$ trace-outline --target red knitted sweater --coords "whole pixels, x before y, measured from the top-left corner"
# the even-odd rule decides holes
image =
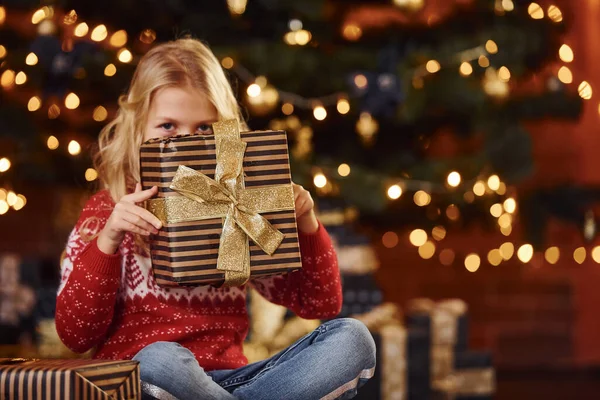
[[[107,255],[98,249],[95,238],[103,227],[115,204],[107,191],[101,191],[92,197],[85,206],[78,222],[69,238],[62,264],[62,277],[57,299],[56,316],[56,328],[61,339],[72,351],[83,352],[95,348],[93,357],[105,359],[130,359],[143,347],[157,341],[171,341],[179,343],[192,351],[200,364],[207,371],[217,369],[233,369],[248,364],[241,347],[250,327],[246,308],[246,286],[250,285],[271,302],[285,306],[304,319],[332,318],[340,312],[342,301],[341,283],[337,260],[330,238],[322,225],[315,234],[299,234],[303,269],[284,275],[254,279],[242,287],[222,288],[203,286],[192,288],[164,288],[157,285],[154,279],[148,254],[135,245],[133,235],[127,234],[116,255]]]

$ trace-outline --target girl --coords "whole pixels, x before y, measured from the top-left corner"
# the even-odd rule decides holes
[[[146,393],[153,392],[155,397],[186,399],[333,399],[354,397],[357,389],[374,374],[376,346],[366,326],[354,319],[332,319],[275,356],[250,365],[241,350],[249,326],[246,308],[246,285],[252,286],[271,302],[287,307],[305,319],[334,318],[340,311],[342,300],[339,269],[329,236],[316,218],[310,193],[294,184],[295,201],[303,268],[287,275],[254,279],[241,287],[223,288],[204,286],[193,288],[161,288],[154,280],[146,237],[161,230],[161,222],[139,204],[157,194],[157,187],[141,191],[138,152],[141,143],[151,138],[184,134],[212,134],[211,124],[222,119],[236,119],[244,126],[234,94],[217,59],[205,45],[194,39],[181,39],[153,47],[140,61],[127,94],[120,97],[117,117],[101,131],[95,165],[105,189],[96,194],[88,201],[69,239],[62,265],[62,278],[57,300],[56,320],[57,330],[63,342],[77,353],[95,348],[93,357],[104,359],[134,359],[140,362],[141,376]]]

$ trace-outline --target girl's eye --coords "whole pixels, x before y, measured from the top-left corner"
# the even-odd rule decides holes
[[[167,131],[171,131],[174,127],[175,126],[171,123],[164,123],[159,126],[159,127]]]
[[[198,127],[198,131],[200,134],[207,135],[211,135],[213,134],[212,127],[210,124],[203,124]]]

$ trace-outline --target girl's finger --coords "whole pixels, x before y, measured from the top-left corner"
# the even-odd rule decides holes
[[[141,229],[145,231],[154,233],[158,233],[158,229],[157,229],[149,223],[139,216],[131,213],[125,213],[122,215],[122,219],[127,222],[136,226]]]
[[[158,229],[162,228],[162,222],[155,216],[147,210],[141,207],[134,204],[124,203],[123,207],[125,211],[134,215],[140,218],[151,225]]]
[[[158,187],[154,186],[152,188],[145,190],[141,191],[137,191],[133,193],[127,195],[122,198],[121,200],[129,203],[137,203],[142,202],[149,199],[154,196],[157,192]]]

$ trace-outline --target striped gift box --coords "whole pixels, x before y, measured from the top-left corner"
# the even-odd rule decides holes
[[[162,286],[194,286],[204,284],[223,285],[226,273],[216,268],[222,222],[222,218],[166,224],[150,241],[153,269],[157,283]],[[140,163],[142,185],[146,190],[156,185],[159,189],[158,197],[181,196],[169,188],[179,165],[185,165],[214,179],[216,164],[215,138],[211,135],[189,135],[152,139],[141,146]],[[243,180],[246,188],[263,187],[286,184],[291,186],[291,177],[286,133],[282,131],[255,131],[240,133],[241,140],[247,143],[243,161]],[[294,210],[260,213],[277,229],[284,234],[284,240],[273,255],[268,255],[250,240],[250,278],[286,273],[301,268],[301,260],[295,214]]]
[[[139,363],[135,361],[70,360],[7,359],[0,359],[0,399],[5,400],[61,400],[65,399],[84,400],[118,400],[140,399],[141,395],[139,371]]]

